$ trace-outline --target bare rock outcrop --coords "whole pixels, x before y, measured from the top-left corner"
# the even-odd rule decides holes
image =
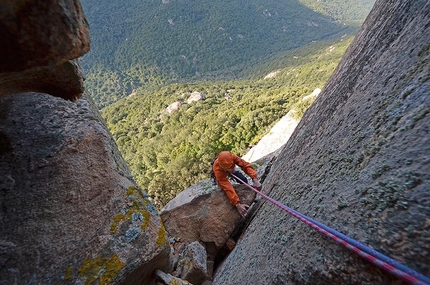
[[[186,243],[190,243],[196,241],[213,245],[217,249],[223,246],[226,241],[237,225],[241,218],[235,207],[230,204],[226,195],[219,187],[213,187],[211,180],[208,179],[191,186],[179,194],[173,199],[159,212],[167,231],[173,238],[180,238],[181,242]],[[250,205],[254,200],[256,195],[253,191],[242,185],[234,185],[236,191],[242,203]]]
[[[298,120],[294,118],[293,114],[294,110],[291,110],[277,122],[263,138],[245,154],[242,158],[250,162],[254,162],[260,159],[270,157],[276,157],[280,152],[283,146],[289,139],[292,134],[298,123]]]
[[[287,114],[280,119],[261,140],[246,153],[242,158],[250,162],[255,162],[261,159],[266,160],[277,157],[282,149],[282,148],[288,141],[299,122],[294,116],[295,110],[290,110]],[[302,98],[302,101],[310,100],[314,100],[318,96],[321,91],[318,87],[312,93]]]
[[[194,284],[202,284],[208,277],[207,254],[206,250],[198,241],[194,241],[186,246],[179,256],[179,260],[178,265],[176,270],[177,274],[181,279],[186,280]]]
[[[234,231],[241,221],[241,217],[235,207],[231,205],[224,191],[217,186],[213,186],[211,180],[207,179],[188,188],[182,192],[165,206],[160,212],[161,217],[168,233],[175,241],[173,244],[174,252],[174,256],[180,255],[184,248],[194,242],[198,242],[204,246],[207,253],[207,258],[213,267],[214,260],[220,250],[226,243]],[[242,203],[251,205],[257,194],[243,185],[234,185],[236,191]],[[208,270],[207,274],[211,277],[212,273]]]
[[[430,78],[429,74],[430,58],[430,2],[426,0],[378,0],[335,71],[317,99],[307,111],[275,162],[264,184],[263,192],[302,213],[361,242],[425,275],[430,276],[429,218],[430,214],[430,160]],[[407,284],[400,279],[377,267],[269,203],[264,203],[245,233],[216,275],[214,284],[237,284],[238,280],[246,284]]]
[[[206,99],[207,95],[205,94],[203,94],[199,92],[195,91],[196,92],[192,92],[188,98],[186,102],[188,103],[186,104],[190,104],[194,102],[200,101]]]
[[[26,0],[24,1],[7,1],[0,4],[0,37],[2,41],[0,48],[0,96],[15,93],[30,91],[45,93],[64,98],[75,102],[84,93],[84,76],[80,64],[76,59],[88,52],[90,47],[89,27],[79,0],[42,1]]]
[[[171,104],[166,108],[166,112],[170,114],[173,112],[178,111],[179,109],[183,104],[183,102],[181,101],[177,101]]]
[[[156,210],[144,192],[137,187],[110,134],[103,124],[98,112],[85,96],[75,103],[41,93],[23,93],[0,96],[0,207],[0,284],[90,284],[94,281],[98,284],[153,284],[156,269],[168,270],[170,250],[166,231]]]

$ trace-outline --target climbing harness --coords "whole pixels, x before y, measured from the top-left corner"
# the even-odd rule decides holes
[[[398,262],[361,243],[329,227],[306,216],[273,199],[254,188],[233,174],[231,175],[243,182],[243,184],[267,200],[297,218],[311,227],[322,233],[352,251],[379,267],[411,284],[418,285],[430,285],[430,278],[429,278]]]

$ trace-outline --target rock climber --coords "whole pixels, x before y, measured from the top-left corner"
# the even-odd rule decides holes
[[[218,184],[225,192],[232,205],[236,207],[241,216],[244,217],[248,210],[249,206],[245,204],[240,203],[240,200],[237,194],[229,180],[228,175],[232,173],[243,181],[248,183],[248,180],[241,171],[236,168],[236,165],[240,167],[252,180],[254,189],[261,190],[262,186],[257,177],[257,173],[254,169],[251,164],[247,162],[238,156],[228,151],[221,151],[214,162],[212,168],[215,178]],[[241,181],[233,177],[238,183],[243,184]]]

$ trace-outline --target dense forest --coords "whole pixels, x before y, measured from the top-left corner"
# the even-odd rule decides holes
[[[154,91],[139,90],[134,94],[103,109],[103,115],[138,184],[148,193],[158,207],[161,207],[185,188],[201,180],[209,177],[210,163],[220,150],[230,150],[240,155],[244,155],[251,145],[256,144],[282,116],[292,109],[296,111],[297,116],[301,116],[311,102],[300,100],[305,96],[310,94],[314,89],[323,87],[352,39],[352,34],[339,39],[313,43],[303,48],[291,51],[279,56],[277,63],[291,61],[287,67],[276,69],[276,76],[257,80],[226,81],[172,84]],[[199,92],[206,95],[204,100],[188,103],[187,100],[192,92]],[[167,112],[167,107],[174,102],[181,102],[178,111]]]
[[[280,1],[276,0],[228,0],[196,1],[190,0],[150,1],[132,0],[128,2],[108,0],[101,4],[95,1],[81,0],[90,23],[92,39],[91,51],[82,59],[86,73],[86,87],[100,108],[104,107],[130,94],[139,87],[154,88],[173,83],[197,81],[243,79],[243,72],[253,66],[257,66],[282,52],[294,49],[313,42],[356,31],[373,4],[374,0],[327,0],[323,1],[299,0]]]

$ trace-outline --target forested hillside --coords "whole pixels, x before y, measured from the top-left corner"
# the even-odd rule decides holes
[[[210,1],[172,0],[144,1],[132,0],[127,2],[108,0],[102,3],[88,0],[81,0],[90,23],[92,42],[91,50],[83,59],[86,76],[86,87],[100,108],[104,107],[129,94],[138,87],[150,88],[162,86],[174,82],[187,82],[199,80],[214,80],[239,79],[243,78],[242,71],[258,65],[283,52],[302,46],[310,42],[326,39],[331,36],[349,33],[361,24],[375,0],[332,0],[328,1],[292,0],[288,1],[270,0],[216,0]]]
[[[108,125],[136,180],[155,201],[156,206],[161,207],[185,188],[200,180],[207,178],[211,160],[222,150],[230,150],[240,155],[244,154],[250,145],[256,143],[270,128],[274,123],[292,109],[296,110],[299,117],[311,102],[304,102],[300,99],[309,94],[316,88],[322,88],[354,36],[350,35],[336,40],[312,43],[302,48],[281,54],[274,62],[287,67],[274,69],[276,76],[270,78],[255,80],[208,82],[182,84],[173,84],[155,91],[140,91],[104,109],[103,113]],[[186,102],[192,92],[199,92],[206,95],[206,99],[188,104]],[[165,108],[176,101],[183,103],[179,110],[168,113]]]
[[[83,59],[86,75],[86,86],[100,108],[117,143],[138,183],[146,190],[157,206],[161,207],[183,189],[200,180],[208,177],[210,162],[220,150],[227,149],[242,155],[267,132],[274,123],[293,108],[299,117],[310,103],[301,101],[302,97],[310,94],[314,89],[323,87],[375,0],[329,0],[325,1],[297,0],[218,0],[208,1],[174,0],[142,1],[132,0],[128,2],[107,0],[103,5],[93,1],[83,0],[83,5],[90,23],[93,49]],[[207,99],[186,104],[191,92],[201,92]],[[165,109],[175,101],[180,105],[179,110],[169,113]]]

